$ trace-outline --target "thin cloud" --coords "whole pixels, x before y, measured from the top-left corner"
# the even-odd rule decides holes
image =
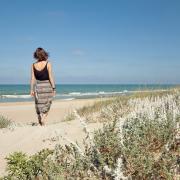
[[[86,53],[81,49],[73,49],[72,52],[73,55],[80,56],[82,56]]]
[[[35,41],[36,39],[33,37],[29,36],[25,36],[23,37],[18,37],[14,38],[18,41],[23,42],[30,42],[31,43]]]

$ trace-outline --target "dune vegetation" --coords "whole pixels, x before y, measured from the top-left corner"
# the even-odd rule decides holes
[[[2,115],[0,115],[0,130],[2,128],[6,128],[10,126],[11,124],[11,120],[6,117]]]
[[[82,148],[75,142],[67,140],[67,144],[64,146],[57,144],[54,150],[45,149],[31,156],[20,152],[14,152],[7,157],[7,175],[1,179],[50,179],[54,180],[65,179],[71,180],[78,179],[104,179],[109,180],[113,179],[117,180],[124,179],[178,179],[180,176],[180,146],[180,130],[179,126],[180,120],[180,89],[173,89],[173,90],[154,92],[137,93],[125,96],[114,97],[104,101],[95,103],[93,106],[88,106],[74,111],[69,120],[78,119],[84,129],[86,137]],[[88,125],[91,122],[100,122],[104,123],[103,128],[96,130],[93,134],[89,132]]]

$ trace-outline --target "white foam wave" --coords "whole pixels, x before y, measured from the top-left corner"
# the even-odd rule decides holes
[[[65,98],[67,99],[62,99],[66,101],[70,101],[76,98]]]
[[[80,95],[82,93],[80,92],[73,92],[68,94],[72,95]]]
[[[91,96],[106,95],[110,95],[117,94],[128,93],[128,91],[126,90],[122,91],[114,92],[106,92],[102,91],[96,92],[83,92],[85,93],[79,92],[72,92],[67,94],[63,94],[60,96],[74,96],[72,97],[77,96]]]
[[[31,96],[29,95],[1,95],[2,98],[21,98],[26,99],[27,98],[31,98]]]

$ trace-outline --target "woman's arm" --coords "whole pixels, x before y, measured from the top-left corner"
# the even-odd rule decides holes
[[[52,87],[55,92],[55,84],[53,75],[52,70],[52,66],[50,62],[48,62],[47,68],[48,66],[49,79]]]
[[[30,92],[31,96],[34,96],[34,89],[35,79],[33,66],[32,64],[31,71],[31,77],[30,88],[31,88]]]

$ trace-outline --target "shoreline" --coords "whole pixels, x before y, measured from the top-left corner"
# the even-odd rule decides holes
[[[75,97],[71,97],[64,99],[66,98],[62,98],[58,97],[59,95],[58,93],[56,97],[55,97],[53,101],[58,102],[58,101],[62,102],[78,100],[98,99],[104,99],[111,98],[124,95],[128,95],[136,93],[140,93],[155,92],[164,92],[169,91],[175,89],[179,89],[179,86],[176,87],[164,89],[153,89],[135,90],[126,90],[118,92],[105,92],[101,94],[97,95],[82,95],[78,97],[74,96]],[[17,101],[13,101],[9,100],[5,101],[0,101],[0,106],[6,104],[19,103],[17,104],[32,103],[34,102],[33,96],[32,98],[27,98],[29,99],[23,98],[17,98],[17,99]],[[30,96],[25,94],[24,96]],[[2,95],[0,95],[0,98],[2,98]],[[16,98],[11,98],[14,100],[16,99]],[[21,96],[22,95],[15,95],[17,96]],[[6,96],[10,96],[12,95],[8,95]],[[14,96],[13,94],[12,96]],[[9,99],[11,99],[10,97]],[[22,100],[19,100],[20,99]]]
[[[51,102],[53,103],[66,102],[78,101],[82,101],[89,100],[89,101],[94,100],[101,100],[112,98],[112,96],[110,97],[99,97],[85,98],[73,99],[69,100],[63,99],[55,99]],[[4,106],[17,105],[25,105],[23,104],[27,105],[34,104],[34,100],[30,100],[32,101],[24,101],[10,102],[0,102],[0,107],[6,105]]]

